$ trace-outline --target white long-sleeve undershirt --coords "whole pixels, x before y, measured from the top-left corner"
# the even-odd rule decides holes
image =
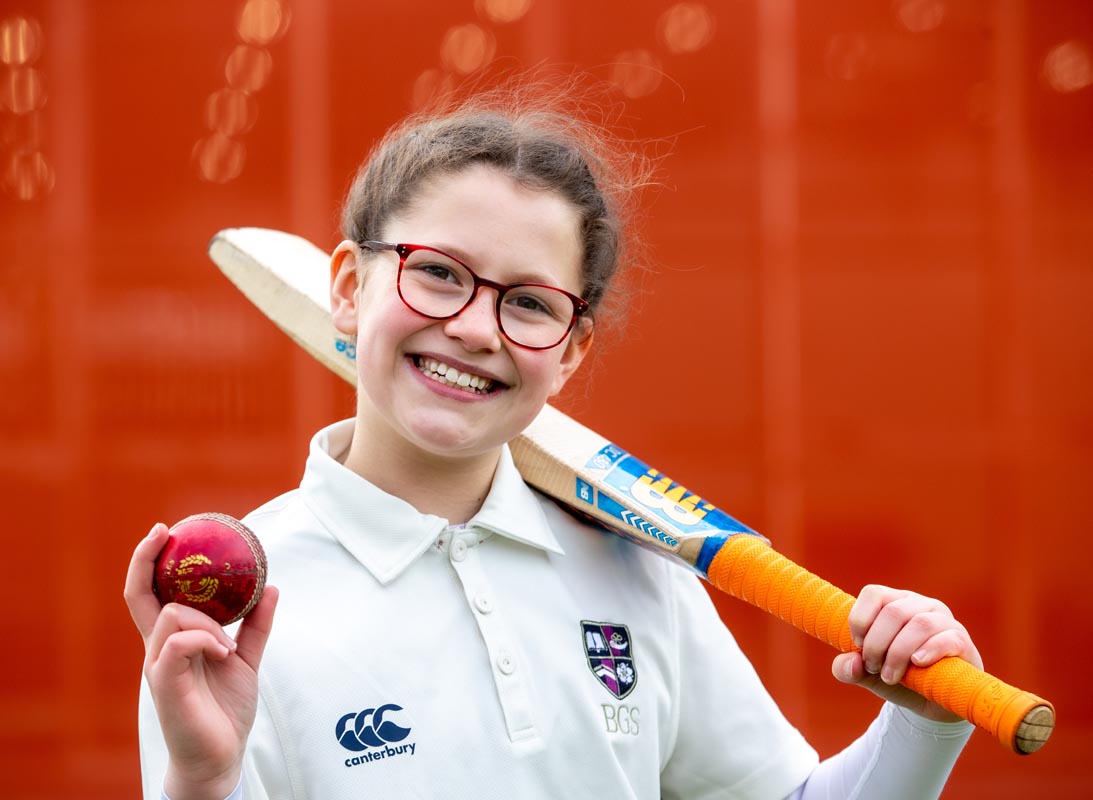
[[[866,732],[841,752],[821,762],[805,782],[785,800],[928,800],[939,796],[956,760],[975,727],[966,722],[942,723],[929,721],[897,706],[886,703]]]

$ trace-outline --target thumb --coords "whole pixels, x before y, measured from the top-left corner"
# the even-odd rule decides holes
[[[859,650],[836,655],[832,663],[832,675],[841,682],[854,685],[860,685],[871,690],[886,686],[878,675],[870,674],[865,670],[863,658]]]
[[[279,595],[277,588],[271,585],[266,585],[262,597],[257,605],[241,624],[236,636],[238,647],[237,653],[256,673],[273,625],[273,618]]]
[[[848,684],[857,685],[870,691],[881,699],[909,709],[914,713],[921,714],[928,703],[922,696],[901,685],[888,685],[882,681],[879,674],[870,674],[866,672],[860,651],[838,654],[832,661],[832,673],[836,680]]]

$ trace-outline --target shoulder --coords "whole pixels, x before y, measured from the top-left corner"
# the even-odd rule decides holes
[[[566,555],[556,560],[557,570],[579,576],[581,580],[607,585],[635,600],[640,605],[651,603],[673,619],[684,607],[690,614],[695,606],[710,605],[709,595],[695,572],[684,564],[643,545],[639,541],[608,530],[595,521],[573,513],[544,495],[536,493],[545,517]]]
[[[295,489],[279,496],[256,508],[243,518],[243,523],[253,530],[261,542],[271,564],[277,563],[279,572],[293,565],[300,556],[313,557],[319,554],[323,548],[337,544],[320,519],[310,510],[299,489]]]

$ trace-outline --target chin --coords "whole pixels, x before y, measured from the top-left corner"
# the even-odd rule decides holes
[[[434,456],[452,458],[465,458],[478,456],[495,451],[517,434],[507,437],[500,434],[484,437],[480,428],[469,428],[462,426],[454,428],[444,425],[416,425],[408,438],[420,448]]]

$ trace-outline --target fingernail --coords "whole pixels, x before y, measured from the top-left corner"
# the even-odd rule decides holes
[[[842,677],[848,681],[853,681],[853,668],[852,664],[848,659],[846,663],[842,666],[841,671]]]
[[[894,678],[892,670],[886,668],[881,671],[881,680],[885,683],[890,685],[894,683]]]
[[[924,649],[915,652],[912,656],[912,660],[916,662],[921,662],[926,660],[928,656],[928,652]]]

